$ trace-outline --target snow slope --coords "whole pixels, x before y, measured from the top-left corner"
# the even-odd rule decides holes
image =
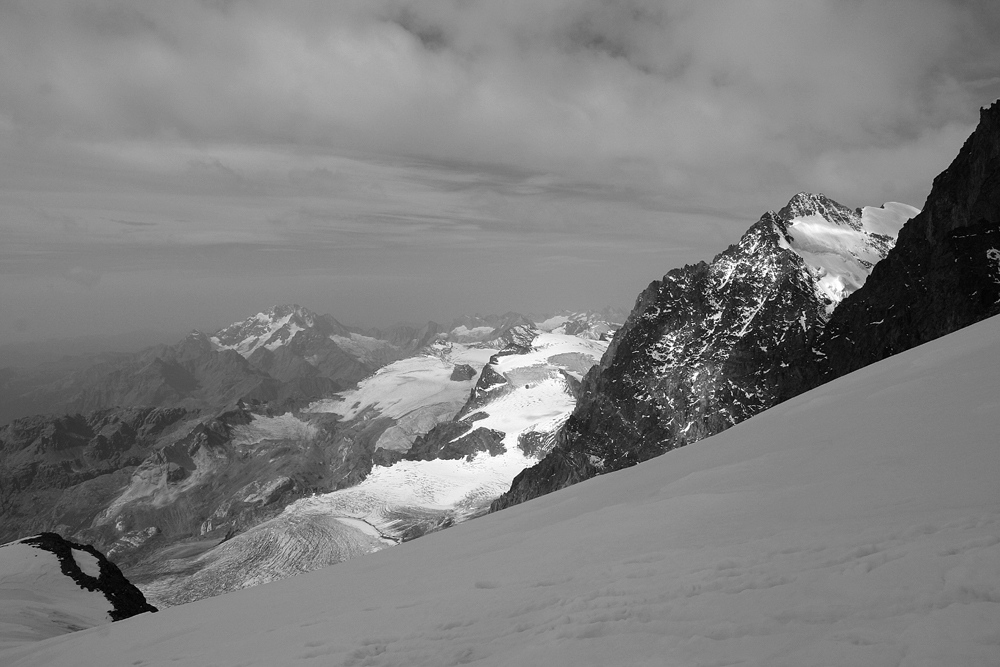
[[[831,382],[694,445],[400,546],[305,575],[0,653],[0,664],[21,667],[36,665],[456,665],[707,665],[916,667],[999,664],[1000,654],[1000,452],[997,435],[1000,406],[1000,319],[994,318]]]
[[[52,552],[16,541],[0,546],[0,650],[10,647],[112,622],[110,612],[112,605],[100,590],[90,591],[83,589],[72,579],[62,573],[58,558]],[[78,549],[72,549],[72,556],[84,573],[93,577],[100,577],[100,564],[92,554]]]
[[[450,375],[456,364],[469,364],[478,372],[496,352],[497,348],[473,347],[461,344],[439,343],[429,347],[431,353],[400,360],[380,369],[373,375],[362,381],[356,389],[343,392],[335,398],[318,401],[308,408],[307,412],[333,412],[345,420],[353,419],[366,410],[374,409],[383,416],[399,419],[416,409],[438,404],[453,405],[455,413],[464,402],[475,381],[450,381]]]

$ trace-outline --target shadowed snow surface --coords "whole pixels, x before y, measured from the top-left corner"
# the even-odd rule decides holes
[[[112,622],[110,612],[112,605],[101,591],[89,591],[82,588],[68,576],[62,573],[58,558],[52,552],[16,541],[0,546],[0,649]],[[73,549],[71,554],[84,573],[95,577],[100,575],[100,564],[94,556],[81,550]],[[1,657],[0,664],[6,664]]]
[[[1000,650],[1000,455],[997,434],[1000,399],[1000,319],[994,318],[857,372],[773,408],[718,435],[641,464],[384,551],[301,576],[0,653],[3,665],[456,665],[654,665],[867,666],[996,665]]]

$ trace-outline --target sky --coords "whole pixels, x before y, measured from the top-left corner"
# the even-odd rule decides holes
[[[0,8],[0,343],[146,329],[213,329],[281,303],[295,302],[348,323],[382,327],[396,321],[447,321],[465,313],[630,307],[640,290],[672,268],[713,257],[768,210],[777,210],[799,191],[822,192],[850,207],[901,201],[918,207],[978,121],[978,109],[1000,96],[1000,6],[993,0],[506,0],[357,0],[245,1],[237,0],[3,0]]]

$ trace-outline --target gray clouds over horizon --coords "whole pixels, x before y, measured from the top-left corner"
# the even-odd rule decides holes
[[[446,318],[467,311],[629,305],[640,288],[675,265],[714,256],[760,215],[802,190],[822,191],[852,207],[898,200],[918,206],[976,123],[978,108],[1000,95],[1000,9],[990,1],[738,0],[513,0],[505,2],[383,0],[328,2],[35,0],[0,3],[0,218],[3,319],[32,322],[32,331],[0,330],[0,339],[49,331],[60,316],[68,329],[94,333],[114,326],[221,323],[277,301],[296,300],[339,317],[382,323],[393,319]]]

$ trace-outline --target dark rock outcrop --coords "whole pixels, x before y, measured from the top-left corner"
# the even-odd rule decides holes
[[[52,553],[58,559],[62,573],[71,579],[82,589],[101,592],[111,605],[109,613],[112,620],[116,621],[147,612],[158,612],[157,608],[149,604],[140,590],[128,581],[119,568],[94,547],[69,541],[54,533],[45,532],[36,536],[23,539],[19,542]],[[97,578],[82,571],[72,553],[74,549],[88,553],[95,557],[99,563],[100,573]]]
[[[428,434],[418,437],[403,458],[409,460],[462,459],[472,460],[478,452],[487,452],[492,456],[503,454],[506,450],[502,443],[504,433],[491,429],[475,427],[473,418],[464,420],[444,422],[435,426]]]
[[[506,378],[496,370],[493,364],[489,363],[483,367],[476,385],[471,391],[469,399],[456,417],[457,420],[461,420],[510,391],[512,387]]]
[[[473,367],[467,364],[456,364],[454,367],[450,376],[450,380],[455,381],[465,381],[470,380],[476,376],[477,372]]]

